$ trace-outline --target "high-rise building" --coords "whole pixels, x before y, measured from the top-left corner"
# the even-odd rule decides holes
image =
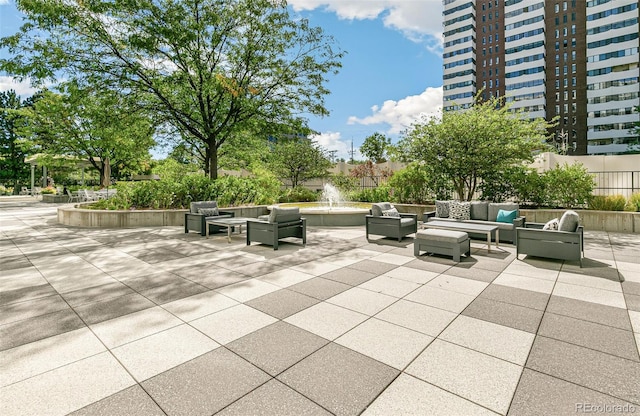
[[[530,117],[558,118],[558,125],[553,134],[560,149],[569,154],[600,154],[623,153],[630,150],[630,145],[638,144],[638,136],[631,133],[634,123],[640,121],[640,115],[634,108],[640,105],[638,0],[444,0],[444,44],[443,65],[444,111],[462,110],[472,103],[475,95],[481,91],[481,98],[486,99],[492,96],[504,97],[514,108],[526,111]]]

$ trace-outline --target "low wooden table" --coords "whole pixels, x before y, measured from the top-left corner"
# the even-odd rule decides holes
[[[487,236],[488,252],[491,252],[491,235],[494,230],[496,234],[496,248],[499,248],[499,227],[497,226],[471,223],[447,221],[436,221],[423,222],[423,228],[443,229],[476,233],[485,233]]]
[[[227,232],[227,237],[229,244],[231,241],[231,234],[233,227],[238,227],[238,234],[241,234],[242,230],[242,226],[246,225],[247,221],[252,218],[240,217],[230,217],[228,218],[222,218],[207,220],[205,221],[206,233],[206,238],[209,238],[209,224],[211,224],[226,228]]]

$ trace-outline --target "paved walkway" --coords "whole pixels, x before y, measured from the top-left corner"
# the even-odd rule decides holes
[[[0,413],[4,415],[302,415],[396,415],[470,415],[474,414],[555,415],[593,412],[640,413],[640,235],[586,232],[586,266],[531,258],[515,259],[515,247],[503,243],[501,251],[488,254],[481,240],[472,242],[472,257],[458,264],[444,257],[413,256],[411,239],[366,241],[363,228],[310,228],[306,249],[294,240],[276,250],[257,244],[247,247],[243,236],[205,238],[177,227],[106,230],[68,228],[57,224],[55,206],[36,202],[0,202]]]

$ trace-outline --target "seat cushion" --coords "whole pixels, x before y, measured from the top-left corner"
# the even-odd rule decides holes
[[[470,207],[470,214],[472,220],[483,220],[488,221],[488,209],[489,201],[472,201]]]
[[[269,223],[281,223],[295,221],[300,219],[301,217],[298,207],[283,208],[279,207],[272,207],[269,217]]]
[[[410,225],[415,223],[416,222],[415,218],[401,218],[400,220],[401,226]]]
[[[430,241],[438,241],[452,243],[458,243],[466,241],[468,238],[468,234],[465,232],[446,230],[434,229],[418,230],[415,237],[418,239],[422,239]]]
[[[562,216],[559,222],[558,226],[558,230],[561,231],[574,232],[577,230],[579,223],[579,216],[576,212],[572,210],[567,210]]]
[[[383,216],[383,211],[386,211],[391,209],[392,207],[390,203],[388,202],[379,202],[381,203],[376,203],[372,204],[372,209],[371,207],[372,215],[375,216]]]

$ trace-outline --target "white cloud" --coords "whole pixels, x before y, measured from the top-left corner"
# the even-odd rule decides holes
[[[363,118],[359,118],[355,116],[350,116],[348,120],[348,124],[360,124],[364,125],[387,124],[390,126],[387,134],[398,134],[407,128],[414,122],[418,120],[423,116],[433,116],[437,115],[442,107],[443,92],[442,87],[428,87],[424,92],[419,95],[415,95],[406,97],[397,101],[391,100],[385,101],[382,106],[374,105],[371,109],[373,114]]]
[[[289,0],[289,4],[293,7],[294,11],[311,10],[319,8],[333,12],[341,19],[355,20],[374,19],[381,18],[387,27],[400,31],[409,39],[418,43],[424,43],[427,49],[437,54],[442,54],[442,14],[443,8],[441,0]]]
[[[10,1],[8,0],[0,0],[0,6],[2,5],[6,5],[10,4]]]
[[[349,154],[350,144],[342,140],[340,132],[325,132],[319,134],[310,136],[311,139],[319,144],[327,150],[332,151],[336,150],[336,158],[342,158],[347,159],[350,157]]]
[[[25,98],[30,96],[34,94],[38,89],[33,87],[28,79],[23,81],[18,81],[14,78],[9,76],[0,76],[0,92],[14,90],[18,96]]]

